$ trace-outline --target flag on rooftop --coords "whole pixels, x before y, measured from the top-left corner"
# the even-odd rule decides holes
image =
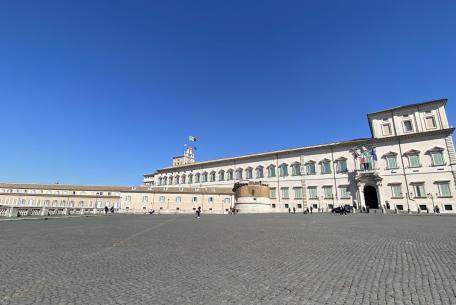
[[[198,141],[197,140],[197,138],[193,136],[189,136],[189,141],[194,142]]]

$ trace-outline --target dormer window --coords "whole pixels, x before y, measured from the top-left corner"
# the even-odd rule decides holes
[[[409,133],[409,132],[413,132],[413,125],[411,120],[404,120],[403,122],[404,132]]]
[[[434,129],[438,126],[436,126],[436,122],[434,116],[426,116],[425,119],[426,128],[429,129]]]
[[[386,124],[382,124],[382,132],[383,136],[388,136],[392,134],[391,128],[391,124],[387,123]]]

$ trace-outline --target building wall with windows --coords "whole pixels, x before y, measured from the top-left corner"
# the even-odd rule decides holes
[[[446,99],[421,103],[404,106],[368,114],[368,120],[372,136],[368,138],[236,157],[162,168],[151,174],[144,175],[144,184],[161,188],[168,187],[171,180],[173,186],[199,187],[232,187],[235,182],[260,181],[270,187],[272,208],[278,212],[286,212],[290,208],[295,208],[299,211],[312,207],[316,211],[327,211],[336,206],[349,205],[359,208],[367,207],[364,191],[367,185],[375,188],[379,208],[392,211],[433,212],[437,205],[440,212],[451,212],[455,210],[455,172],[456,160],[452,138],[453,129],[449,126],[445,111]],[[355,147],[370,147],[374,149],[378,160],[371,159],[367,169],[352,153]]]
[[[170,187],[160,189],[141,186],[132,187],[112,186],[88,186],[49,184],[32,184],[0,183],[0,212],[6,214],[6,210],[12,207],[24,210],[24,209],[37,210],[36,215],[49,215],[88,214],[104,213],[105,207],[114,208],[116,213],[149,213],[153,211],[157,213],[192,213],[200,206],[204,213],[228,213],[234,202],[234,195],[232,189],[220,188],[184,188],[180,187],[176,188]]]

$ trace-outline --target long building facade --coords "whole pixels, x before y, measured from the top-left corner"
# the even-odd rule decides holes
[[[227,213],[234,210],[250,213],[298,211],[329,212],[335,207],[350,206],[356,211],[378,209],[388,213],[454,213],[456,209],[456,158],[452,137],[454,130],[449,124],[445,110],[447,99],[442,99],[399,107],[368,114],[368,123],[372,136],[368,138],[267,152],[220,159],[196,162],[191,146],[187,147],[183,155],[172,158],[172,165],[144,175],[144,183],[140,186],[91,186],[48,184],[0,183],[0,216],[89,214],[104,213],[106,207],[120,213],[192,213],[199,208],[204,213]]]
[[[456,209],[455,196],[456,192],[455,177],[456,156],[452,139],[453,128],[449,125],[445,109],[447,99],[442,99],[393,108],[368,114],[368,122],[372,137],[327,144],[289,149],[200,162],[196,162],[191,148],[187,148],[183,156],[173,158],[173,165],[160,169],[153,173],[144,175],[144,185],[165,189],[172,187],[211,187],[232,188],[235,183],[261,183],[269,186],[270,196],[270,212],[286,212],[293,208],[300,212],[309,209],[316,211],[329,211],[335,207],[348,205],[358,210],[377,209],[388,212],[451,213]]]

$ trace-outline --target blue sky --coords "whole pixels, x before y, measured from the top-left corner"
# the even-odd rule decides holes
[[[142,1],[0,1],[0,129],[2,133],[0,160],[0,181],[130,185],[140,184],[144,173],[170,165],[172,156],[180,154],[189,134],[197,136],[197,159],[201,160],[371,136],[365,115],[369,112],[404,104],[446,97],[450,99],[447,108],[450,122],[456,122],[456,1]]]

